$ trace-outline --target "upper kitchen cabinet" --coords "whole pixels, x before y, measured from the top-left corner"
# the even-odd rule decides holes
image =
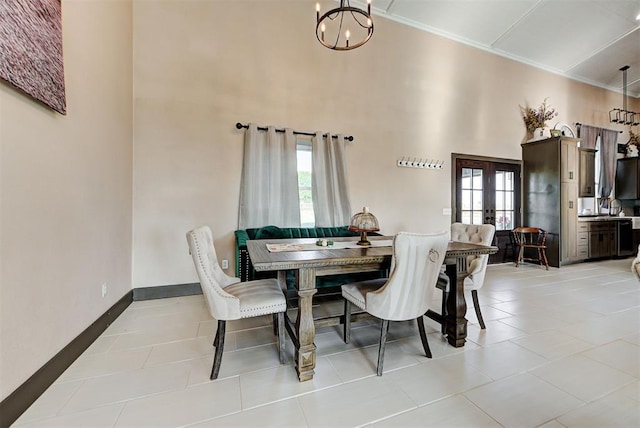
[[[618,159],[615,178],[615,195],[617,199],[636,200],[640,199],[640,166],[639,157],[631,158]]]
[[[596,151],[595,149],[579,148],[579,182],[578,197],[595,197],[595,157]]]
[[[560,164],[561,181],[567,183],[578,182],[578,171],[579,163],[577,154],[578,152],[577,141],[569,138],[556,138],[552,140],[559,140],[554,144],[559,144],[561,152],[560,154],[561,166]]]

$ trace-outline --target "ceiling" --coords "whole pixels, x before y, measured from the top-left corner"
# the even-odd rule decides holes
[[[372,0],[374,18],[380,16],[448,38],[576,80],[622,93],[623,89],[623,73],[619,69],[626,65],[630,66],[627,72],[627,96],[640,98],[640,20],[636,19],[640,14],[640,0]]]

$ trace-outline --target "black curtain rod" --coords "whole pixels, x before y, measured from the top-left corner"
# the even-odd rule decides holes
[[[575,123],[576,126],[579,127],[583,125],[584,124],[582,124],[578,122],[579,123]],[[619,133],[623,133],[623,131],[616,131]],[[599,128],[602,129],[608,129],[606,128]],[[592,126],[590,125],[584,125],[587,126]]]
[[[299,135],[314,136],[317,134],[313,133],[297,131],[293,131],[293,133]],[[243,125],[242,123],[238,122],[236,124],[236,128],[239,129],[248,129],[248,125]],[[353,141],[354,137],[352,136],[344,136],[345,140],[352,141]],[[261,131],[266,131],[269,129],[266,127],[258,127],[257,129]],[[276,129],[276,132],[283,133],[286,131],[283,129]],[[337,138],[337,136],[332,134],[332,138]],[[322,134],[325,136],[328,134]]]

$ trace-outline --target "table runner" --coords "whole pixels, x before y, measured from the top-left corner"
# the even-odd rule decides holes
[[[334,241],[332,246],[320,246],[313,243],[308,244],[272,243],[267,243],[266,246],[269,252],[298,251],[309,251],[325,249],[346,249],[374,247],[388,247],[392,246],[393,240],[372,240],[370,246],[363,246],[357,245],[356,241]]]

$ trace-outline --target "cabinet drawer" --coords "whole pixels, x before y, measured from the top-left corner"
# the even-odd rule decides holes
[[[606,232],[614,228],[615,228],[615,224],[607,221],[608,222],[592,222],[590,225],[590,231],[593,232]]]
[[[577,240],[578,246],[582,245],[586,245],[588,246],[589,239],[589,235],[588,232],[579,232],[578,235],[578,242]]]
[[[588,259],[589,257],[589,249],[588,245],[579,245],[577,251],[577,253],[578,259],[584,260],[582,259]]]
[[[589,230],[589,223],[587,222],[579,221],[578,224],[577,229],[578,233],[583,232],[588,232]]]

